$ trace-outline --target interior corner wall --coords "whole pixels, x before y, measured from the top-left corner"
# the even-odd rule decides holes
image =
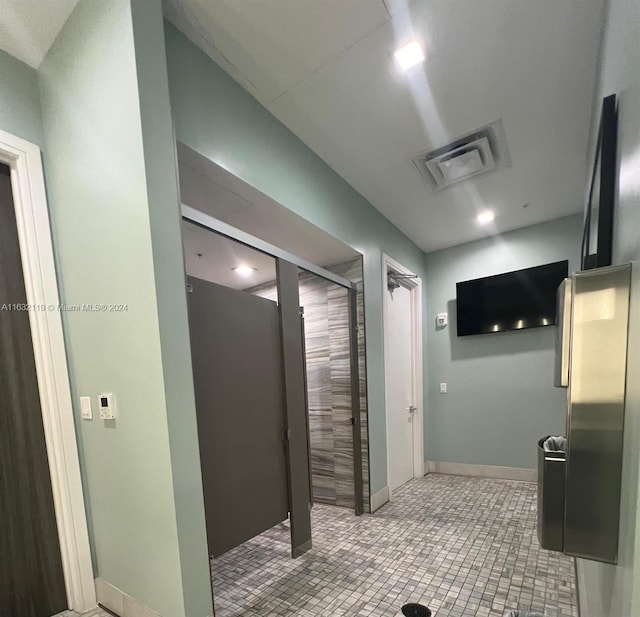
[[[610,0],[602,45],[595,105],[598,114],[603,96],[618,93],[618,183],[614,211],[613,263],[620,264],[640,260],[640,38],[640,0]],[[639,489],[640,395],[640,382],[637,377],[640,367],[640,347],[638,343],[640,328],[640,289],[635,275],[632,285],[627,387],[625,410],[625,431],[623,455],[622,490],[618,564],[614,566],[578,559],[577,566],[581,613],[582,617],[627,617],[640,615],[640,510],[638,506]],[[592,130],[595,135],[598,128],[595,122]]]
[[[170,105],[164,36],[164,24],[161,3],[144,0],[131,0],[147,186],[164,381],[184,599],[186,616],[205,617],[213,613],[209,561],[197,425],[188,320],[185,271],[182,247],[180,202],[179,196],[176,147]]]
[[[131,5],[129,0],[80,0],[39,69],[39,76],[45,140],[45,170],[61,299],[64,305],[63,322],[78,435],[96,575],[149,608],[167,617],[187,617],[185,612],[163,365],[149,201]],[[118,413],[116,421],[100,421],[97,412],[98,394],[114,392]],[[92,397],[94,420],[79,420],[78,397]],[[125,310],[92,310],[86,305],[121,305]]]
[[[319,227],[362,253],[364,257],[365,310],[370,432],[371,492],[375,493],[386,487],[386,439],[384,383],[382,298],[382,252],[386,253],[407,267],[422,275],[423,253],[342,178],[208,57],[173,26],[166,23],[166,40],[171,102],[177,139]]]
[[[555,328],[536,328],[512,332],[456,337],[456,286],[458,282],[568,259],[570,272],[579,269],[582,222],[582,215],[574,215],[428,254],[425,258],[427,295],[426,354],[428,368],[424,376],[426,394],[425,459],[433,461],[534,469],[536,465],[536,438],[551,434],[565,434],[566,390],[553,387]],[[441,312],[448,312],[449,324],[445,329],[436,329],[435,316]],[[448,384],[447,394],[441,394],[438,387],[442,381]]]
[[[35,70],[0,49],[0,130],[5,131],[42,147],[43,143],[43,134],[37,74]]]

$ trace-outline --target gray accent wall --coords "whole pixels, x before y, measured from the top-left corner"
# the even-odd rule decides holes
[[[564,433],[566,390],[553,388],[554,326],[512,332],[456,337],[456,283],[467,280],[568,259],[570,272],[579,267],[582,215],[574,215],[429,254],[425,256],[427,312],[425,335],[426,364],[424,378],[426,392],[425,435],[425,460],[534,469],[536,465],[536,439],[544,435]],[[436,313],[448,312],[449,325],[442,329],[435,328]],[[448,393],[440,394],[439,385],[442,381],[448,383]]]
[[[602,98],[613,93],[618,93],[618,182],[614,216],[613,263],[621,264],[640,260],[640,0],[611,0],[609,4],[599,67],[599,86],[595,96],[592,140],[596,141],[598,117]],[[640,614],[640,511],[638,507],[640,420],[640,319],[640,278],[635,271],[632,286],[625,421],[618,565],[611,565],[577,559],[577,566],[581,612],[582,617],[628,617]]]
[[[356,306],[358,331],[357,335],[358,355],[360,413],[363,492],[364,512],[370,512],[370,465],[369,432],[368,386],[367,377],[366,330],[365,317],[365,295],[362,258],[357,259],[330,266],[327,269],[346,278],[357,285],[356,300]],[[346,294],[341,293],[338,299],[339,305],[335,306],[334,311],[339,312],[342,321],[348,313],[348,299]],[[348,341],[343,341],[339,356],[343,365],[348,364],[344,354],[348,353]],[[346,393],[342,391],[342,396],[345,401],[344,406],[351,412],[351,392]],[[348,387],[345,382],[343,388]]]

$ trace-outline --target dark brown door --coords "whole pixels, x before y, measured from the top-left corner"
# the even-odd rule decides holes
[[[191,347],[209,553],[218,556],[288,518],[287,470],[285,455],[284,429],[285,425],[282,356],[279,310],[276,302],[189,276],[190,291],[188,295]]]
[[[24,310],[27,301],[26,297],[11,188],[9,167],[0,164],[0,617],[49,617],[67,609],[67,603],[42,419],[28,311]]]

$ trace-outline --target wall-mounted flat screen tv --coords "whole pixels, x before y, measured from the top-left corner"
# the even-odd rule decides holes
[[[462,336],[500,332],[555,325],[556,321],[556,294],[558,286],[568,275],[568,260],[548,264],[484,278],[466,281],[457,283],[457,335]]]

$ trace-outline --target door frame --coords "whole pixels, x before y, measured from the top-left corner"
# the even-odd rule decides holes
[[[81,476],[62,324],[54,258],[40,149],[37,145],[0,130],[0,161],[11,168],[11,181],[27,302],[45,309],[28,311],[33,345],[48,461],[49,465],[67,598],[70,609],[79,612],[87,611],[97,605]]]
[[[389,435],[389,406],[387,398],[387,386],[389,375],[388,347],[386,343],[388,334],[388,325],[387,321],[389,312],[388,304],[387,281],[388,271],[391,270],[414,278],[405,279],[407,288],[411,291],[412,321],[412,347],[413,397],[416,408],[413,429],[413,478],[420,478],[424,476],[424,421],[423,398],[422,311],[422,279],[412,271],[383,252],[382,260],[383,328],[383,337],[385,385],[385,422],[387,453],[387,484],[390,500],[394,497],[388,480],[390,468]]]

